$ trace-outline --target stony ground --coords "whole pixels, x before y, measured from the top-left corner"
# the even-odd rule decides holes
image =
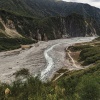
[[[0,80],[1,82],[5,82],[10,83],[15,80],[15,76],[13,75],[14,73],[22,68],[26,68],[29,69],[29,70],[32,75],[36,75],[40,74],[42,75],[41,78],[43,80],[50,80],[53,76],[55,72],[63,67],[64,67],[70,70],[76,70],[76,67],[71,64],[68,58],[67,60],[66,57],[65,48],[76,43],[92,41],[91,40],[94,38],[88,37],[85,38],[76,38],[66,39],[54,40],[46,42],[41,41],[38,43],[32,45],[32,48],[25,50],[19,49],[10,51],[2,52],[0,54]],[[48,58],[45,58],[47,54],[50,59],[51,59],[51,63]],[[44,53],[47,49],[48,52]],[[49,63],[49,67],[48,65]]]

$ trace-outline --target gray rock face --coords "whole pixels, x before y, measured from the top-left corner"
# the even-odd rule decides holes
[[[21,17],[7,13],[1,12],[2,17],[1,18],[5,25],[6,26],[11,30],[15,30],[20,34],[25,37],[32,37],[33,39],[40,40],[46,40],[62,38],[71,37],[89,36],[93,36],[100,35],[100,31],[99,24],[94,20],[90,18],[84,18],[82,15],[76,14],[75,13],[70,15],[66,17],[53,17],[38,19],[38,21],[35,17],[34,19],[32,18]],[[3,28],[2,29],[4,32]],[[5,20],[6,18],[6,22]]]

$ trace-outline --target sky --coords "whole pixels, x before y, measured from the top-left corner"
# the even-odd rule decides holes
[[[100,0],[64,0],[62,1],[73,2],[86,3],[87,3],[93,6],[100,8]]]

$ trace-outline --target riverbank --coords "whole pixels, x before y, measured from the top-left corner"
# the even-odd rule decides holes
[[[35,40],[32,40],[28,38],[6,38],[2,37],[4,38],[0,38],[0,52],[6,51],[13,50],[20,48],[21,48],[21,45],[31,44],[35,43]]]
[[[25,50],[13,51],[1,52],[0,55],[0,78],[1,82],[5,82],[10,83],[13,81],[15,81],[15,78],[14,73],[22,68],[30,69],[29,70],[29,71],[32,76],[41,75],[42,75],[42,72],[44,72],[47,74],[43,74],[45,77],[41,80],[48,81],[46,80],[51,80],[54,75],[55,72],[63,67],[65,67],[70,70],[74,70],[75,68],[69,61],[65,59],[66,55],[65,52],[65,48],[68,47],[73,44],[83,42],[88,42],[92,40],[93,40],[94,37],[87,37],[83,38],[80,37],[78,38],[65,39],[53,40],[46,42],[41,41],[37,43],[32,45],[32,48]],[[48,58],[46,58],[46,54],[47,55],[52,59],[53,63],[53,64],[49,62]],[[49,63],[49,67],[48,69],[48,65]]]
[[[58,43],[55,45],[54,45],[47,49],[46,50],[51,60],[50,59],[50,63],[49,60],[45,60],[47,61],[47,65],[45,66],[47,66],[45,70],[44,68],[42,75],[43,75],[44,72],[43,82],[45,79],[45,81],[49,81],[54,77],[56,72],[61,69],[65,69],[66,71],[66,69],[71,71],[74,70],[84,69],[80,66],[78,66],[74,64],[71,62],[70,63],[69,56],[66,60],[66,55],[65,50],[66,46],[67,48],[72,45],[76,43],[79,43],[88,42],[94,39],[94,37],[91,38],[92,37],[87,38],[77,38],[69,39],[66,41],[65,42],[64,39],[62,43]],[[64,73],[59,73],[62,74]]]
[[[95,64],[99,63],[99,60],[100,58],[98,57],[100,52],[99,51],[100,41],[97,39],[94,40],[90,42],[78,43],[77,43],[71,46],[70,46],[65,50],[67,59],[69,59],[70,63],[77,68],[75,69],[78,70],[81,72],[83,70],[84,72],[86,68],[87,71],[90,67],[97,65]],[[74,72],[76,71],[72,70],[69,70],[65,68],[63,68],[59,70],[55,73],[55,75],[52,80],[53,82],[57,81],[65,76],[69,75]]]

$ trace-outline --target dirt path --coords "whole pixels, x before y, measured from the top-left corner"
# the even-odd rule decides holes
[[[83,69],[81,66],[77,65],[75,61],[70,54],[71,53],[68,49],[68,55],[71,60],[73,66],[77,68],[75,69]]]
[[[19,49],[5,52],[1,52],[0,55],[0,80],[1,82],[5,82],[9,83],[15,80],[15,78],[13,74],[18,70],[22,68],[26,68],[29,69],[29,70],[32,75],[36,75],[41,74],[42,80],[46,81],[47,80],[51,80],[51,79],[56,71],[60,69],[65,66],[67,68],[70,70],[74,70],[75,68],[69,61],[65,59],[66,55],[65,52],[65,48],[75,43],[86,42],[90,41],[94,38],[88,37],[89,38],[85,37],[87,38],[78,38],[64,39],[54,40],[46,42],[40,41],[39,43],[35,44],[32,45],[32,48],[25,50],[23,50]]]
[[[75,60],[72,58],[72,56],[70,55],[71,52],[69,50],[67,50],[68,53],[67,53],[69,57],[71,63],[73,67],[74,66],[74,70],[80,70],[80,69],[85,69],[84,68],[76,64]],[[72,70],[68,70],[61,73],[59,73],[59,75],[53,80],[53,82],[57,81],[60,78],[65,74],[68,72]],[[73,70],[73,69],[72,69]]]
[[[72,62],[71,64],[68,59],[67,62],[65,58],[66,55],[64,51],[65,48],[70,46],[71,45],[76,44],[74,43],[88,42],[92,40],[93,38],[88,39],[90,38],[72,38],[74,39],[69,39],[65,41],[64,40],[59,43],[56,44],[45,50],[44,53],[47,63],[46,67],[41,73],[41,80],[46,81],[50,81],[56,71],[65,66],[67,68],[70,70],[75,70],[84,69],[82,68],[81,67],[76,65],[74,60],[70,55],[70,53],[68,53],[69,56]],[[61,77],[63,74],[62,72],[62,74]]]

